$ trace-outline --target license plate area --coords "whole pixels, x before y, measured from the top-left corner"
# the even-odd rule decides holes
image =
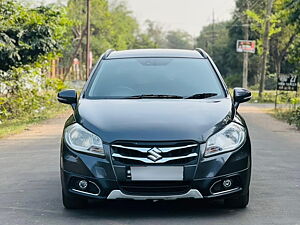
[[[183,167],[177,166],[146,166],[142,167],[130,167],[131,175],[131,180],[134,181],[183,181]]]

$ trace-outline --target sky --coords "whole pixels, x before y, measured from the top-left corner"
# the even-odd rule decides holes
[[[175,29],[179,29],[187,31],[193,36],[197,36],[202,28],[204,26],[212,23],[213,13],[214,12],[216,22],[222,21],[230,19],[232,13],[234,9],[235,0],[120,0],[127,2],[130,9],[141,25],[145,25],[145,20],[149,19],[159,23],[165,30]],[[22,0],[33,3],[41,2],[43,3],[56,2],[59,0]],[[61,0],[61,2],[67,2],[67,0]]]
[[[144,22],[147,18],[148,19],[155,21],[159,23],[166,29],[182,29],[188,32],[193,35],[198,35],[202,27],[211,23],[213,16],[213,12],[214,10],[215,20],[217,22],[225,20],[230,19],[235,5],[235,0],[127,0],[129,8],[133,11],[133,15],[137,18],[142,26]]]

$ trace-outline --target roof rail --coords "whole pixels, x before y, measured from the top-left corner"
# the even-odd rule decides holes
[[[111,52],[116,51],[112,49],[109,49],[104,53],[103,58],[104,59],[108,58],[108,56],[109,56]]]
[[[199,52],[201,55],[202,56],[205,58],[208,58],[208,56],[206,52],[202,49],[200,48],[196,48],[195,50]]]

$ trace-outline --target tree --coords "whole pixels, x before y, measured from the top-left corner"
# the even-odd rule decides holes
[[[104,51],[110,48],[118,50],[143,47],[154,47],[155,44],[147,34],[141,33],[139,26],[135,18],[134,18],[124,2],[115,1],[108,4],[108,0],[92,0],[91,5],[91,50],[96,61]],[[73,36],[73,46],[70,53],[68,54],[71,59],[72,53],[80,43],[80,37],[84,34],[85,22],[85,6],[82,0],[69,0],[67,8],[69,18],[76,22],[75,23],[72,33],[69,34]],[[78,58],[84,59],[85,56],[81,53],[85,51],[85,41],[84,39],[78,52]]]
[[[166,46],[168,48],[187,49],[192,49],[193,47],[193,40],[192,36],[188,33],[184,31],[180,30],[176,30],[172,31],[168,31],[166,37],[167,41]]]
[[[261,63],[261,74],[268,70],[271,74],[273,69],[276,74],[280,74],[282,70],[282,64],[285,64],[284,71],[289,72],[293,71],[294,66],[286,61],[285,60],[288,56],[290,50],[298,48],[294,45],[300,42],[296,40],[299,39],[299,31],[297,27],[299,27],[299,21],[294,19],[299,12],[298,11],[296,2],[300,2],[297,0],[292,5],[290,0],[275,0],[272,8],[273,8],[269,17],[265,17],[263,9],[257,12],[252,11],[248,11],[247,13],[253,21],[251,29],[259,35],[259,37],[257,40],[258,46],[258,51],[259,55],[265,54],[266,55],[270,54],[270,62],[275,65],[264,69],[264,63]],[[270,39],[270,52],[266,46],[264,52],[262,47],[264,34],[266,38]],[[261,94],[264,88],[264,78],[262,75],[261,81],[260,94]],[[266,31],[266,26],[269,22],[269,30]]]
[[[271,46],[270,53],[274,62],[274,65],[276,74],[281,74],[281,65],[283,61],[287,55],[290,48],[294,43],[297,38],[299,39],[299,32],[297,28],[298,24],[296,21],[290,20],[291,16],[293,13],[293,9],[286,7],[289,0],[276,0],[274,4],[274,13],[278,19],[278,23],[275,25],[281,30],[273,36],[271,40]]]
[[[287,61],[293,65],[294,65],[294,70],[299,72],[300,70],[300,0],[287,0],[284,2],[285,6],[285,7],[288,12],[288,14],[287,23],[292,24],[293,24],[296,34],[296,36],[292,42],[293,42],[288,49],[286,56]]]
[[[289,23],[293,24],[295,25],[298,32],[300,32],[300,0],[286,0],[284,1],[283,1],[285,8],[288,12],[288,19]]]
[[[135,40],[133,45],[132,48],[135,49],[154,48],[157,48],[158,47],[157,44],[154,43],[147,34],[143,33],[138,33],[136,36],[136,40]]]
[[[182,49],[192,49],[193,47],[193,39],[191,35],[185,31],[181,30],[168,30],[166,31],[160,24],[150,20],[146,20],[146,32],[144,33],[145,37],[151,41],[154,45],[156,47],[161,48]]]
[[[161,48],[165,48],[166,46],[165,32],[162,26],[155,22],[150,20],[146,20],[146,34],[149,38],[157,47]]]
[[[41,59],[51,55],[56,55],[60,53],[65,45],[68,41],[65,37],[65,34],[71,22],[66,17],[65,11],[61,7],[57,7],[53,5],[49,6],[42,6],[35,8],[28,8],[12,0],[5,0],[1,2],[0,9],[0,70],[7,71],[12,68],[34,63]]]
[[[197,39],[197,46],[206,50],[213,58],[222,74],[228,82],[229,86],[241,85],[242,71],[242,59],[241,54],[236,52],[236,41],[244,39],[245,15],[248,15],[250,19],[250,25],[249,40],[256,40],[257,46],[256,54],[249,54],[249,70],[248,81],[250,85],[256,85],[259,80],[259,67],[262,63],[262,38],[265,30],[266,22],[265,14],[266,8],[266,0],[240,0],[236,0],[236,7],[232,19],[226,22],[220,22],[203,27]],[[270,22],[270,29],[267,36],[270,40],[269,62],[267,67],[266,88],[270,88],[275,87],[274,76],[270,76],[275,72],[293,73],[300,70],[299,61],[300,63],[300,42],[299,37],[300,17],[300,0],[275,0],[274,6],[272,10],[272,14],[269,18]],[[249,11],[246,6],[248,1],[249,5]],[[217,51],[219,54],[212,54]]]
[[[203,48],[208,54],[212,55],[213,51],[219,53],[213,55],[213,59],[218,67],[222,75],[227,79],[227,78],[231,81],[229,85],[239,86],[241,85],[242,61],[240,55],[235,51],[236,45],[236,41],[242,37],[242,31],[241,27],[237,26],[231,26],[232,21],[226,22],[220,22],[213,25],[211,24],[206,26],[201,30],[200,34],[197,39],[197,47]],[[214,29],[211,27],[214,26]]]

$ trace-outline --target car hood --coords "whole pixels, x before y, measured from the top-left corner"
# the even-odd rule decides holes
[[[196,99],[106,99],[100,100],[84,99],[80,99],[78,105],[75,115],[76,121],[88,129],[101,137],[104,142],[110,143],[117,140],[146,141],[163,141],[194,140],[199,142],[203,142],[213,133],[220,129],[233,118],[233,110],[232,101],[230,97],[222,99],[204,99],[200,100]]]

